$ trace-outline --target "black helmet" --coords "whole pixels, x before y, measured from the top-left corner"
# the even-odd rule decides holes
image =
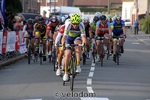
[[[50,20],[53,24],[54,23],[58,22],[58,20],[57,16],[52,16]]]
[[[99,17],[98,16],[94,16],[93,22],[94,21],[95,22],[99,21]]]
[[[28,25],[29,24],[33,24],[33,20],[31,18],[27,20]]]
[[[100,20],[106,20],[106,16],[104,15],[103,14],[100,18]]]
[[[41,16],[38,20],[38,22],[43,22],[44,20],[43,16],[42,18]]]

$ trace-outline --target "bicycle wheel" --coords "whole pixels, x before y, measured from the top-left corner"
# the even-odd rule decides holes
[[[56,66],[57,68],[56,64],[57,60],[56,62],[57,59],[55,49],[52,53],[52,59],[54,70],[55,72],[56,70]]]
[[[41,50],[39,54],[40,60],[40,65],[42,65],[42,61],[43,59]]]
[[[119,65],[119,60],[120,52],[120,48],[117,44],[117,48],[116,59],[117,65]]]
[[[86,54],[84,53],[82,54],[83,60],[83,65],[87,64],[86,63]]]
[[[31,60],[31,46],[29,44],[28,51],[28,64],[30,64]]]
[[[109,57],[110,56],[109,47],[107,45],[107,61]]]
[[[74,61],[72,58],[71,63],[70,76],[70,88],[72,92],[73,90],[74,84],[75,72],[75,66],[76,68],[75,63],[75,59]]]

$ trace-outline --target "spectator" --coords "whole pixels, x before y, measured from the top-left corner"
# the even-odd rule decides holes
[[[4,29],[2,27],[2,25],[1,21],[2,21],[0,17],[0,30]]]
[[[20,31],[22,29],[23,25],[21,23],[21,17],[17,16],[15,16],[15,21],[16,21],[14,25],[14,30],[16,31]]]
[[[135,35],[138,34],[139,28],[139,21],[136,19],[134,22],[134,33]]]

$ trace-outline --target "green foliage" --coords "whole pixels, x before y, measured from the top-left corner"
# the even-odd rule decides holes
[[[12,12],[14,14],[22,12],[22,4],[20,0],[6,0],[6,11],[8,12]]]
[[[148,18],[148,22],[146,18],[144,18],[140,19],[140,29],[141,31],[145,31],[146,33],[150,33],[150,15]],[[149,32],[147,32],[148,30],[147,31],[148,28],[149,26]],[[148,24],[149,24],[149,25],[148,26]]]

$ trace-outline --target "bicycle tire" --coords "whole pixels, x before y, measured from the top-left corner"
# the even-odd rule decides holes
[[[83,65],[87,64],[86,63],[86,54],[84,53],[82,54],[83,58]]]
[[[95,63],[95,54],[93,50],[92,54],[94,63]]]
[[[120,47],[118,45],[117,48],[116,59],[117,65],[119,65],[119,61],[120,51]]]
[[[54,49],[52,56],[53,54],[52,60],[53,58],[53,63],[54,71],[56,71],[56,54]]]
[[[75,66],[76,68],[75,63],[72,57],[71,64],[70,77],[70,88],[72,92],[73,90],[74,84],[75,72]]]
[[[28,64],[32,63],[31,62],[31,46],[29,44],[28,51]]]
[[[108,60],[110,55],[109,48],[107,45],[107,60]]]
[[[40,65],[42,65],[42,61],[43,59],[41,50],[39,55],[40,59]]]

